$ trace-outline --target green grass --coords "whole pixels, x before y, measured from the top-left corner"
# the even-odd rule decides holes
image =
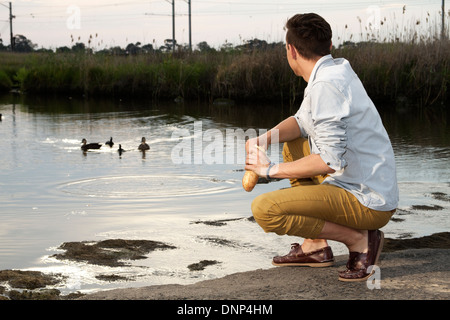
[[[7,91],[15,87],[26,93],[41,94],[61,94],[86,97],[99,96],[119,97],[128,96],[158,99],[172,99],[179,97],[189,100],[201,100],[212,101],[217,98],[226,98],[241,101],[285,101],[291,103],[301,101],[306,82],[295,76],[288,66],[284,46],[278,45],[262,50],[238,50],[183,53],[166,53],[156,52],[132,56],[119,56],[100,54],[70,53],[31,53],[25,54],[0,52],[0,91]],[[450,80],[450,42],[446,40],[435,40],[430,42],[410,43],[395,42],[389,43],[374,43],[368,42],[333,50],[333,57],[344,57],[349,60],[355,71],[359,76],[372,99],[379,101],[394,102],[400,99],[406,99],[420,106],[448,103],[448,88]]]

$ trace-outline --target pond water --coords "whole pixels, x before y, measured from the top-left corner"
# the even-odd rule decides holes
[[[122,101],[59,99],[43,99],[8,95],[0,98],[0,167],[0,269],[17,269],[61,273],[68,277],[63,287],[58,287],[62,292],[98,290],[112,288],[171,283],[185,284],[238,272],[271,267],[271,257],[288,252],[290,243],[302,240],[264,233],[255,222],[249,221],[251,200],[258,194],[289,186],[287,181],[259,184],[250,194],[242,190],[243,160],[238,140],[227,140],[228,134],[263,132],[296,111],[281,105],[259,106],[219,106],[205,103],[186,104]],[[382,112],[383,120],[391,138],[396,156],[400,194],[400,204],[396,219],[383,228],[386,237],[396,238],[416,237],[449,230],[450,194],[450,131],[447,117],[431,111],[418,114],[406,110],[396,111]],[[51,255],[62,252],[56,248],[69,241],[97,241],[117,238],[161,241],[177,248],[150,252],[147,259],[134,261],[123,267],[107,267],[53,259]],[[187,266],[202,260],[214,260],[219,262],[200,271],[190,271]],[[80,148],[82,138],[103,144],[100,149],[83,152]],[[95,278],[98,274],[132,277],[130,281],[109,282]],[[347,254],[346,249],[338,243],[330,242],[335,254]],[[143,136],[151,149],[144,153],[137,149]],[[278,162],[281,158],[281,149],[273,148],[269,154]],[[105,145],[111,136],[115,143],[112,148]],[[226,220],[218,225],[207,224],[218,220]],[[119,155],[119,143],[125,151]]]

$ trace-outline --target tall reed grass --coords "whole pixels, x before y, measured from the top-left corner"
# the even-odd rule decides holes
[[[407,43],[402,42],[390,43],[365,43],[354,48],[344,47],[335,51],[333,55],[344,57],[350,61],[355,71],[359,76],[370,96],[377,100],[384,100],[394,102],[401,100],[413,102],[420,106],[425,106],[440,103],[444,104],[448,102],[448,93],[450,81],[450,40],[439,40],[431,42]]]
[[[284,46],[280,44],[263,50],[237,50],[182,53],[166,53],[156,52],[132,56],[120,56],[100,54],[70,53],[32,53],[26,54],[0,53],[0,90],[9,90],[15,87],[26,93],[96,96],[120,96],[149,97],[155,99],[173,99],[179,97],[188,100],[197,99],[211,101],[217,98],[252,101],[274,100],[292,103],[301,101],[306,82],[295,76],[288,66]],[[333,56],[347,58],[365,86],[370,96],[375,100],[394,102],[399,99],[407,99],[421,106],[439,103],[443,104],[448,103],[448,90],[450,79],[450,40],[436,40],[431,42],[408,43],[401,42],[381,43],[366,42],[333,49]]]

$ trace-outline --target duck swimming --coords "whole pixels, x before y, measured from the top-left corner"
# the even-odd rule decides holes
[[[118,150],[119,156],[123,154],[122,153],[126,151],[127,150],[122,149],[121,144],[119,144],[119,149]]]
[[[112,148],[112,147],[114,144],[112,136],[109,141],[105,142],[105,145],[107,145]]]
[[[97,143],[89,143],[88,145],[86,139],[83,138],[82,140],[82,144],[83,144],[81,147],[82,150],[86,151],[90,149],[99,149],[101,146],[101,144]]]
[[[145,137],[142,137],[141,142],[141,143],[138,147],[139,150],[143,151],[145,150],[149,150],[150,148],[148,144],[147,145]]]

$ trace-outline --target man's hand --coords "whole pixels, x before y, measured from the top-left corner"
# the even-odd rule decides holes
[[[246,152],[246,156],[247,158],[250,148],[250,146],[253,146],[258,145],[258,137],[254,138],[252,138],[247,140],[246,143],[245,148]],[[261,146],[264,147],[266,146]]]
[[[267,155],[264,149],[260,147],[255,144],[248,146],[248,153],[246,159],[246,163],[245,170],[249,170],[254,172],[262,177],[266,177],[268,167],[271,162],[270,158]]]

